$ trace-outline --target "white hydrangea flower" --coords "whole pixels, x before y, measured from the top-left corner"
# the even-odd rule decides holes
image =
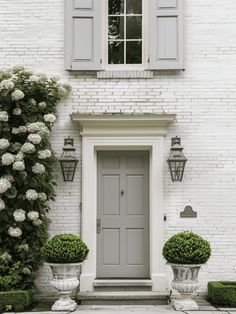
[[[35,152],[35,146],[31,143],[26,143],[22,145],[21,151],[24,153],[31,153]]]
[[[3,80],[0,84],[0,89],[11,90],[14,88],[14,84],[12,80],[10,79],[5,79],[7,80]]]
[[[23,133],[27,132],[27,130],[26,126],[19,126],[18,131],[19,129],[19,133]]]
[[[38,134],[29,134],[27,138],[28,140],[34,144],[38,144],[40,143],[42,139],[40,135]]]
[[[15,127],[12,128],[12,133],[14,134],[18,134],[19,133],[19,129]]]
[[[37,163],[32,167],[32,169],[33,173],[38,174],[39,174],[39,175],[44,173],[45,171],[45,166],[43,164]]]
[[[12,94],[12,100],[18,101],[19,100],[23,99],[25,95],[21,90],[15,90]]]
[[[37,72],[37,76],[41,77],[39,78],[42,79],[46,80],[47,79],[47,75],[40,69],[39,69],[35,72]]]
[[[14,177],[11,175],[5,175],[1,178],[4,178],[11,182],[14,182]]]
[[[37,104],[34,98],[30,98],[28,101],[29,104],[35,106]]]
[[[22,231],[21,229],[17,227],[17,228],[10,227],[8,230],[8,234],[12,237],[20,237],[22,235]]]
[[[20,108],[16,108],[13,110],[13,114],[16,115],[21,115],[22,111]]]
[[[0,121],[7,122],[9,117],[8,118],[8,113],[5,111],[0,111]]]
[[[34,123],[29,123],[27,126],[27,128],[28,132],[33,133],[40,131],[42,128],[46,127],[44,123],[42,122],[32,122]]]
[[[5,203],[0,197],[0,210],[3,210],[5,207]]]
[[[37,104],[39,105],[38,106],[42,109],[46,108],[47,105],[46,102],[41,102]]]
[[[24,126],[19,126],[18,128],[14,127],[12,129],[12,133],[15,134],[23,133],[27,132],[27,128]]]
[[[8,140],[4,138],[0,139],[0,149],[4,149],[8,148],[10,144]]]
[[[16,222],[21,222],[25,221],[26,217],[26,214],[24,210],[20,209],[16,209],[13,214],[14,218]]]
[[[4,252],[0,257],[1,260],[5,263],[7,263],[11,261],[12,260],[12,256],[7,252]]]
[[[42,224],[42,220],[41,219],[37,219],[33,221],[33,225],[38,226]]]
[[[44,193],[38,193],[38,199],[44,202],[45,201],[47,200],[47,195]]]
[[[63,86],[59,86],[59,92],[61,95],[62,96],[66,96],[67,95],[67,91]]]
[[[49,135],[50,135],[50,131],[46,126],[42,128],[41,129],[39,132],[36,133],[39,134],[40,136]]]
[[[44,116],[44,120],[47,122],[53,123],[57,120],[56,119],[55,115],[51,114],[47,114],[45,115]]]
[[[25,163],[22,161],[16,161],[15,163],[14,161],[13,168],[13,169],[17,171],[21,171],[25,170]]]
[[[27,267],[23,267],[22,272],[23,273],[26,275],[30,275],[31,274],[31,270]]]
[[[1,178],[0,181],[0,194],[5,193],[7,190],[11,188],[11,182],[5,178]]]
[[[21,251],[26,251],[26,253],[29,249],[29,245],[27,244],[22,244],[20,245],[19,245],[18,249]]]
[[[38,158],[41,159],[45,159],[50,158],[52,154],[50,150],[48,149],[44,150],[42,150],[38,151]]]
[[[39,213],[36,211],[29,211],[29,213],[27,215],[30,220],[33,221],[37,220],[39,217]]]
[[[12,146],[14,147],[12,148],[16,151],[19,151],[21,149],[22,145],[21,143],[17,142],[15,142]]]
[[[38,82],[41,78],[39,76],[35,75],[31,75],[29,78],[29,81],[34,82]]]
[[[38,194],[37,191],[33,190],[34,189],[29,189],[28,191],[27,189],[26,195],[26,199],[30,201],[33,201],[37,199],[38,198]]]
[[[14,154],[13,156],[11,153],[5,153],[4,155],[3,153],[1,160],[2,160],[2,164],[7,166],[12,164],[15,160]]]
[[[24,154],[21,152],[17,153],[17,155],[15,156],[15,160],[18,161],[22,161],[24,158]]]

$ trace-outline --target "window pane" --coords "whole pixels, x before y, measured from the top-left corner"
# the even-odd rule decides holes
[[[126,35],[127,39],[141,39],[142,37],[142,17],[138,16],[128,16],[126,20],[127,22],[127,30]]]
[[[124,0],[109,0],[109,15],[115,15],[124,14]],[[97,1],[101,1],[99,0],[94,0]]]
[[[108,44],[108,50],[109,56],[108,60],[109,64],[124,64],[124,42],[120,41],[110,41]]]
[[[109,17],[109,32],[108,36],[109,40],[119,39],[123,39],[124,37],[124,17]]]
[[[142,0],[127,0],[126,11],[127,9],[127,14],[142,14]]]
[[[142,41],[133,41],[131,42],[127,42],[126,45],[126,63],[129,64],[141,64],[142,62]]]

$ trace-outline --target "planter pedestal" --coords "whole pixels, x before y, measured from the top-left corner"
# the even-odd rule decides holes
[[[47,264],[51,269],[53,274],[53,278],[50,282],[50,285],[59,291],[60,298],[54,303],[51,309],[53,311],[73,311],[77,308],[77,303],[70,298],[70,294],[72,290],[78,287],[79,283],[77,276],[81,263],[67,264],[63,264],[47,263]]]
[[[198,281],[198,277],[199,271],[202,265],[187,265],[173,264],[169,264],[171,265],[174,276],[174,278],[171,284],[172,288],[176,290],[181,294],[181,298],[179,299],[172,299],[171,302],[175,309],[180,311],[184,311],[199,310],[199,308],[197,304],[194,300],[191,299],[191,294],[196,291],[197,291],[200,285]]]
[[[200,309],[195,301],[191,299],[191,295],[181,295],[181,298],[179,299],[172,299],[171,302],[172,306],[174,307],[176,311],[196,311]]]

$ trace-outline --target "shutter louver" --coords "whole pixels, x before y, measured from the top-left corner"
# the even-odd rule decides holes
[[[65,0],[65,38],[65,64],[66,70],[99,70],[101,67],[100,59],[101,59],[101,10],[101,5],[100,0]]]
[[[156,70],[167,69],[173,70],[176,69],[184,69],[183,58],[183,0],[150,0],[149,17],[149,37],[150,47],[149,51],[150,55],[149,59],[150,65],[150,69]]]

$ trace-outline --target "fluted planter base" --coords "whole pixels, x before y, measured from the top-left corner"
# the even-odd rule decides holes
[[[79,284],[79,281],[77,277],[81,263],[66,264],[46,263],[51,269],[53,274],[53,278],[50,282],[51,286],[58,290],[60,297],[53,305],[51,309],[53,311],[73,311],[77,308],[77,303],[70,298],[70,295],[73,289],[77,288]]]
[[[171,284],[173,289],[177,290],[181,295],[181,299],[172,299],[171,302],[175,309],[179,311],[184,311],[199,310],[199,308],[197,304],[194,300],[191,299],[191,294],[198,290],[199,286],[198,277],[199,271],[202,265],[190,265],[170,264],[171,267],[174,275],[174,278]]]

